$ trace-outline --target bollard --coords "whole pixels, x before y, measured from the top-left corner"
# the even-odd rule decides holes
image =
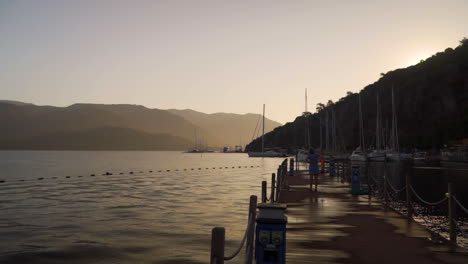
[[[254,244],[255,228],[255,224],[253,224],[248,226],[247,234],[246,249],[246,263],[248,264],[252,264],[253,260],[253,248]],[[251,197],[250,195],[249,212],[249,216],[248,220],[250,224],[251,220],[256,218],[257,202],[257,196],[252,195]]]
[[[267,183],[266,181],[262,181],[262,193],[261,200],[262,198],[262,203],[266,203],[267,199]]]
[[[271,203],[274,203],[275,201],[275,173],[272,173],[271,184],[271,190],[270,199]]]
[[[412,218],[413,212],[412,204],[411,187],[411,177],[409,173],[407,174],[406,175],[406,198],[407,214],[407,218],[409,222]]]
[[[449,217],[448,215],[449,221],[449,233],[450,241],[454,243],[456,243],[457,237],[455,223],[455,208],[456,208],[454,203],[453,196],[454,190],[453,185],[450,181],[448,184],[448,195],[447,193],[448,201],[448,211]]]
[[[286,205],[280,204],[261,204],[257,207],[259,208],[259,213],[257,218],[255,252],[256,264],[282,264],[286,263],[286,230],[287,218],[285,215]]]
[[[276,180],[276,199],[275,197],[276,202],[278,202],[278,198],[280,194],[280,190],[282,182],[281,181],[281,166],[280,166],[277,171]]]
[[[224,264],[224,255],[225,233],[225,229],[222,227],[216,227],[212,229],[211,251],[210,263],[213,264]]]

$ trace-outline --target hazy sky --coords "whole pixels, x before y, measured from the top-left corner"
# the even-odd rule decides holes
[[[268,117],[281,122],[291,121],[304,110],[304,88],[309,89],[309,109],[315,109],[316,103],[340,99],[348,91],[357,91],[378,79],[380,73],[410,65],[448,47],[456,47],[461,39],[468,36],[468,0],[450,1],[437,0],[406,1],[296,1],[186,0],[149,1],[85,0],[30,1],[0,0],[0,99],[18,100],[43,105],[66,106],[77,102],[141,104],[153,108],[189,108],[204,112],[260,113],[265,102]]]

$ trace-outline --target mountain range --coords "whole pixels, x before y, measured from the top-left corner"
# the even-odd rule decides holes
[[[224,146],[232,146],[240,144],[241,139],[245,143],[251,140],[258,121],[261,116],[257,114],[227,114],[223,113],[207,114],[190,110],[170,110],[152,109],[138,105],[112,104],[76,104],[66,107],[41,106],[16,101],[0,100],[0,122],[4,128],[0,130],[0,149],[63,150],[181,150],[193,147],[201,142],[211,148],[219,149]],[[266,132],[282,124],[266,119]]]

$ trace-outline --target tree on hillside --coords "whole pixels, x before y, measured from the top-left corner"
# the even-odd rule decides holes
[[[460,39],[460,46],[467,45],[468,45],[468,38],[464,37],[461,41]]]
[[[316,109],[317,113],[318,113],[324,109],[325,107],[326,106],[322,103],[317,103]]]

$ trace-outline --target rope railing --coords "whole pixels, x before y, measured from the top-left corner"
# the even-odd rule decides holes
[[[255,222],[255,218],[251,213],[249,216],[249,220],[248,224],[244,233],[244,235],[239,246],[232,254],[228,256],[224,256],[224,260],[228,261],[233,259],[239,254],[243,247],[246,241],[249,230],[251,227]]]
[[[449,182],[448,187],[448,191],[443,199],[433,202],[425,199],[416,191],[411,183],[411,174],[406,174],[406,184],[400,188],[396,188],[388,178],[384,176],[375,178],[372,173],[368,177],[368,183],[371,188],[373,194],[384,202],[385,207],[389,207],[403,215],[406,215],[408,218],[421,223],[432,232],[442,237],[446,236],[451,242],[456,243],[457,237],[461,236],[466,238],[467,224],[467,218],[460,218],[457,213],[458,208],[468,216],[468,209],[454,195],[454,188],[453,184]],[[401,194],[406,189],[406,195]]]
[[[388,179],[386,176],[385,179],[387,182],[387,183],[394,192],[399,193],[406,189],[406,186],[404,186],[400,189],[395,188],[392,184]]]
[[[415,196],[416,197],[422,202],[427,205],[434,206],[440,205],[441,204],[447,200],[448,200],[448,197],[444,197],[442,200],[435,202],[430,202],[425,200],[414,190],[413,186],[409,185],[409,187],[412,192]]]
[[[225,256],[225,229],[222,227],[217,227],[213,228],[212,232],[210,264],[224,264],[224,261],[229,261],[237,257],[241,250],[245,247],[246,249],[246,253],[245,264],[252,264],[253,262],[254,239],[255,233],[255,224],[257,205],[257,196],[254,195],[250,196],[248,219],[246,230],[240,244],[236,249],[231,255]]]
[[[452,196],[453,199],[460,208],[467,214],[468,214],[468,209],[464,207],[458,199],[454,196]]]

